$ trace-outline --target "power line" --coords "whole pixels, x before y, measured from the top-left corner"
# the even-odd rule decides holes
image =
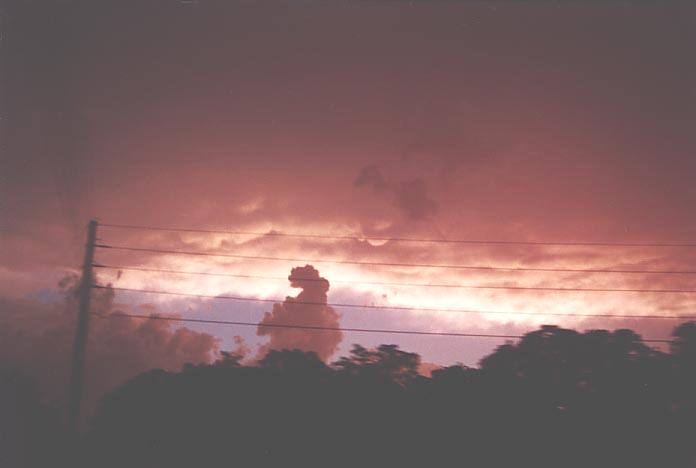
[[[645,315],[631,314],[600,314],[578,313],[562,313],[550,312],[546,313],[515,311],[517,312],[467,309],[413,307],[347,303],[327,303],[292,299],[293,304],[351,308],[385,310],[397,310],[431,312],[450,312],[454,313],[514,315],[541,316],[582,317],[621,318],[654,319],[689,320],[696,319],[696,315],[688,316]],[[92,285],[92,287],[102,289],[112,289],[118,291],[133,292],[201,298],[220,300],[230,300],[269,303],[280,303],[284,300],[225,295],[211,295],[170,291],[117,287],[110,286]]]
[[[430,336],[484,338],[517,339],[523,338],[523,335],[494,334],[483,334],[456,332],[442,332],[410,330],[377,329],[367,328],[332,327],[292,324],[265,324],[250,322],[228,321],[220,320],[202,319],[184,318],[169,316],[119,313],[106,315],[97,313],[91,313],[103,319],[120,318],[136,318],[154,320],[161,320],[179,322],[185,322],[209,324],[219,324],[243,326],[250,326],[262,328],[300,329],[304,330],[319,331],[361,332],[366,333],[396,334]],[[643,342],[670,343],[673,340],[661,339],[642,339]]]
[[[365,332],[370,333],[400,334],[417,335],[441,336],[464,337],[493,338],[506,338],[511,339],[522,338],[522,335],[486,334],[462,333],[458,332],[438,332],[411,330],[403,330],[360,328],[334,327],[319,326],[292,324],[264,324],[252,322],[246,322],[219,320],[203,319],[184,318],[169,316],[132,314],[120,313],[106,315],[95,313],[93,314],[103,318],[115,318],[124,317],[185,322],[249,326],[264,328],[283,328],[319,331]]]
[[[303,262],[373,266],[408,267],[452,269],[498,271],[523,271],[546,272],[593,273],[638,274],[696,274],[696,271],[682,270],[642,270],[590,269],[556,268],[512,267],[477,265],[418,264],[410,263],[383,262],[333,259],[314,259],[267,256],[232,254],[176,250],[148,248],[120,246],[116,245],[97,244],[95,247],[116,250],[184,255],[231,258],[254,260],[282,261]]]
[[[516,290],[570,292],[618,292],[641,293],[696,293],[696,290],[676,289],[647,289],[625,288],[593,288],[559,287],[515,286],[487,285],[442,284],[424,283],[389,282],[353,280],[340,280],[332,279],[331,282],[335,283],[411,287],[434,287],[468,289],[501,290]],[[117,266],[98,264],[93,264],[96,268],[164,273],[239,278],[288,281],[287,277],[240,274],[178,270],[125,266]],[[297,281],[321,282],[329,280],[322,278],[292,278]]]
[[[407,242],[430,243],[463,244],[527,245],[554,246],[583,246],[606,247],[696,247],[696,243],[643,243],[621,242],[571,242],[549,241],[519,241],[497,240],[467,239],[447,239],[388,237],[358,236],[314,234],[291,233],[274,231],[262,232],[249,231],[181,228],[162,227],[139,225],[113,224],[100,224],[101,227],[140,230],[201,233],[214,234],[243,235],[305,238],[316,239],[347,240],[362,241],[367,240],[385,242]]]

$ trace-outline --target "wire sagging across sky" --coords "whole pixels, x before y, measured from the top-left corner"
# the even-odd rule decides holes
[[[522,338],[522,335],[499,334],[483,334],[459,332],[433,331],[407,330],[380,329],[366,328],[336,327],[332,327],[296,324],[262,324],[254,322],[246,322],[222,320],[206,319],[184,318],[171,316],[155,315],[120,313],[107,314],[91,313],[101,318],[119,318],[124,317],[182,322],[186,322],[206,324],[221,324],[228,325],[249,326],[265,328],[276,328],[297,329],[315,331],[331,331],[400,334],[415,335],[438,336],[461,337],[492,338],[515,339]]]
[[[652,289],[630,288],[593,288],[559,287],[519,286],[491,285],[478,285],[418,283],[372,281],[356,280],[342,280],[332,279],[331,282],[338,283],[409,287],[430,287],[472,289],[509,290],[542,291],[565,292],[615,292],[638,293],[696,293],[696,290],[682,289]],[[276,276],[252,275],[215,272],[207,272],[153,268],[126,266],[116,266],[100,264],[92,264],[97,268],[107,269],[165,273],[238,278],[287,281],[288,277]],[[294,278],[294,281],[307,281],[311,282],[326,281],[322,278]]]
[[[570,268],[546,268],[476,265],[421,264],[413,263],[384,262],[337,259],[319,259],[252,255],[250,255],[163,249],[101,244],[96,244],[97,248],[128,251],[180,255],[229,258],[252,260],[284,261],[355,265],[374,266],[456,269],[469,270],[551,272],[588,273],[637,274],[696,274],[696,270],[646,270],[624,269]]]
[[[99,227],[139,230],[179,232],[238,235],[268,236],[336,240],[392,242],[466,244],[523,245],[556,246],[582,246],[605,247],[636,247],[691,248],[696,247],[696,242],[674,243],[661,243],[651,242],[647,243],[631,242],[579,242],[543,241],[464,239],[407,238],[403,237],[359,236],[351,235],[339,235],[292,233],[273,231],[262,232],[248,231],[187,228],[160,227],[154,226],[105,223]]]
[[[216,324],[257,327],[262,328],[274,328],[297,329],[313,331],[334,331],[351,332],[412,335],[448,337],[489,338],[510,339],[518,339],[523,338],[523,335],[502,334],[494,334],[436,331],[382,329],[343,327],[334,327],[318,326],[298,324],[263,324],[251,322],[187,318],[158,315],[151,315],[120,313],[107,314],[92,313],[92,315],[106,319],[133,318],[207,324]],[[662,343],[671,343],[673,340],[663,339],[642,339],[643,342]]]
[[[94,245],[99,249],[149,253],[161,255],[226,258],[253,261],[272,261],[314,264],[356,265],[370,267],[393,267],[515,272],[631,274],[642,275],[696,275],[696,270],[678,269],[649,270],[640,268],[610,267],[586,268],[500,265],[490,264],[451,264],[399,262],[345,258],[306,258],[302,257],[248,254],[227,251],[175,249],[121,245],[114,245],[107,242]],[[696,320],[696,315],[678,315],[671,311],[665,314],[556,312],[497,310],[377,304],[371,303],[366,304],[342,302],[315,302],[293,298],[293,304],[354,309],[417,312],[437,312],[488,315],[499,315],[537,317],[572,317],[618,319]],[[334,283],[405,287],[453,288],[477,290],[545,291],[554,292],[676,294],[695,294],[696,289],[682,288],[632,288],[510,285],[504,284],[465,284],[442,282],[427,282],[374,281],[355,279],[331,279]],[[273,276],[217,271],[198,271],[103,263],[93,263],[95,268],[169,274],[284,281],[291,279],[286,276]],[[385,238],[372,237],[366,239],[380,241],[437,242],[446,243],[544,245],[659,247],[696,247],[696,244],[649,244],[617,243],[500,241]],[[348,240],[365,240],[366,238],[351,236],[334,236],[317,234],[267,233],[197,229],[175,229],[146,226],[104,224],[103,227],[217,234],[229,234]],[[266,298],[224,294],[201,294],[175,291],[168,289],[144,289],[121,287],[112,287],[116,291],[218,300],[228,300],[267,303],[283,303],[286,299]],[[259,323],[200,319],[182,319],[204,323],[218,323],[258,327]],[[394,331],[394,333],[435,334],[457,336],[461,335],[456,332]],[[313,329],[320,330],[324,328],[287,323],[278,327]],[[293,282],[329,281],[320,277],[312,278],[292,277]],[[331,330],[362,331],[391,333],[381,329],[353,329],[327,328]],[[490,335],[499,338],[521,338],[513,335]],[[653,339],[645,342],[670,342],[671,340]],[[105,286],[92,285],[97,289]]]
[[[433,312],[447,312],[451,313],[512,315],[539,316],[582,317],[621,318],[652,319],[687,320],[696,319],[696,315],[666,315],[616,314],[565,313],[548,312],[500,311],[471,309],[441,308],[396,306],[367,304],[323,302],[293,300],[293,304],[350,308],[365,309],[410,311]],[[281,303],[284,299],[271,299],[240,296],[200,294],[171,291],[92,285],[93,288],[104,289],[111,289],[118,291],[190,297],[210,299],[273,303]]]

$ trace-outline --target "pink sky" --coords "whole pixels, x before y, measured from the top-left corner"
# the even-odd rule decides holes
[[[0,221],[0,295],[9,300],[44,298],[64,274],[80,266],[85,225],[92,216],[105,222],[195,228],[423,238],[613,242],[695,242],[696,234],[695,94],[695,6],[683,2],[593,4],[538,2],[199,2],[195,3],[115,4],[103,9],[78,2],[55,7],[16,5],[8,12],[3,43],[3,137]],[[288,277],[292,268],[312,264],[329,283],[328,302],[562,313],[694,314],[694,294],[582,293],[390,287],[339,282],[354,281],[582,287],[696,289],[696,275],[634,275],[491,272],[321,264],[309,262],[235,261],[98,251],[98,261],[109,264]],[[314,259],[356,259],[368,261],[577,268],[696,270],[696,248],[498,246],[324,240],[133,231],[102,228],[98,236],[111,244]],[[341,326],[519,334],[546,322],[584,329],[630,327],[652,338],[666,338],[674,321],[471,315],[434,312],[337,309]],[[100,278],[117,286],[282,299],[299,293],[285,281],[198,277],[100,271]],[[397,343],[433,362],[474,364],[502,340],[345,334],[335,355],[347,352],[351,344]],[[193,317],[260,321],[271,305],[116,294],[115,303]],[[254,352],[269,341],[251,328],[191,326],[220,338],[223,349],[235,346],[234,336],[242,336]]]

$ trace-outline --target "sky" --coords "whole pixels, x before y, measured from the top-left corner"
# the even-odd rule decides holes
[[[517,335],[547,323],[586,330],[630,327],[648,338],[665,339],[678,321],[641,318],[565,317],[561,314],[695,315],[696,294],[538,291],[368,284],[364,282],[585,288],[696,289],[695,274],[618,274],[468,270],[451,268],[376,266],[326,262],[339,261],[581,269],[696,270],[696,248],[482,244],[375,241],[365,238],[624,243],[696,243],[696,92],[696,8],[692,2],[285,1],[65,2],[3,1],[1,13],[0,302],[13,318],[3,325],[14,335],[43,340],[48,334],[31,313],[66,314],[66,275],[80,272],[87,222],[243,232],[254,234],[219,234],[98,227],[99,242],[107,245],[300,259],[293,262],[96,249],[96,262],[106,265],[273,277],[249,278],[98,269],[98,282],[117,287],[263,299],[270,302],[238,301],[116,291],[103,310],[256,323],[320,322],[323,326]],[[168,367],[214,358],[219,350],[235,350],[251,362],[269,349],[293,346],[315,351],[327,362],[347,353],[352,345],[398,344],[429,363],[474,365],[505,339],[418,336],[346,332],[286,331],[222,325],[188,324],[185,338],[174,324],[162,324],[137,354],[142,366],[124,366],[124,376],[151,365]],[[193,351],[167,361],[151,345],[159,342]],[[355,239],[294,238],[263,233],[321,234]],[[496,314],[423,311],[417,307],[509,312]],[[394,310],[337,307],[342,303],[402,307]],[[63,353],[71,344],[65,323],[61,323]],[[152,324],[134,319],[127,322],[134,331]],[[6,356],[21,346],[5,339]],[[298,283],[299,274],[310,274],[315,283]],[[319,305],[296,304],[308,296]]]

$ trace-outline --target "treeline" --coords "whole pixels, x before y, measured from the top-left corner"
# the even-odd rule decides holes
[[[242,366],[237,357],[228,354],[212,365],[188,366],[179,374],[155,370],[142,374],[106,397],[83,441],[84,465],[97,467],[294,466],[314,467],[349,466],[595,467],[696,467],[696,322],[677,326],[669,352],[660,352],[646,345],[631,330],[578,332],[547,325],[514,343],[504,345],[482,360],[478,369],[459,365],[435,370],[429,379],[418,374],[419,356],[387,344],[371,350],[355,345],[350,355],[328,366],[314,354],[296,350],[272,351],[254,366]]]

